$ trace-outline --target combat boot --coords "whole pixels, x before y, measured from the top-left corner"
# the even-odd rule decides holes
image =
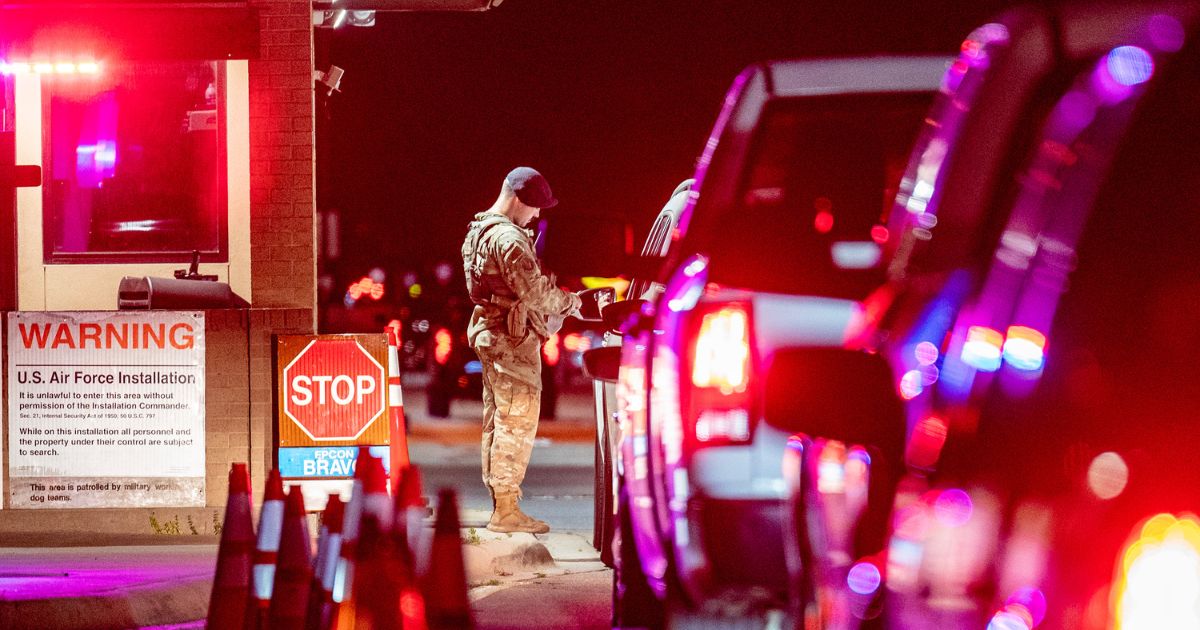
[[[548,533],[550,528],[547,523],[531,517],[521,511],[518,504],[518,494],[495,494],[495,501],[496,507],[486,527],[491,531],[503,533],[523,532],[537,534]]]

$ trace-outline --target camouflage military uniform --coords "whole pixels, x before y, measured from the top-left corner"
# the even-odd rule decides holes
[[[475,306],[468,328],[469,343],[479,356],[483,367],[484,404],[481,455],[483,480],[495,496],[520,492],[537,428],[540,406],[541,378],[540,349],[545,340],[559,328],[564,317],[577,311],[580,305],[580,297],[556,286],[553,278],[542,274],[535,256],[531,231],[521,228],[500,213],[478,213],[470,225],[462,250],[468,289]]]

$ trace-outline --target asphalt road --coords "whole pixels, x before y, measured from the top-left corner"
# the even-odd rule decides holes
[[[479,628],[489,630],[518,630],[548,628],[558,628],[578,630],[596,630],[610,628],[611,608],[611,571],[606,569],[538,579],[514,585],[477,601],[473,604]]]
[[[590,391],[564,392],[559,401],[557,417],[553,420],[543,420],[522,489],[524,494],[523,510],[549,523],[554,530],[591,534],[593,514],[594,446],[594,424]],[[405,413],[413,427],[413,436],[410,440],[410,452],[413,462],[421,466],[426,490],[432,497],[441,487],[451,487],[457,490],[465,521],[480,520],[479,514],[492,511],[490,496],[482,482],[479,445],[482,403],[475,400],[454,400],[449,419],[430,418],[425,413],[424,383],[420,375],[405,375]]]
[[[557,418],[542,423],[523,487],[522,510],[547,521],[555,532],[574,532],[591,541],[593,524],[594,424],[591,391],[564,392],[559,401]],[[478,628],[489,630],[507,630],[553,628],[592,629],[610,628],[612,572],[593,563],[558,562],[568,573],[512,582],[472,602]],[[413,461],[421,466],[427,492],[434,495],[439,487],[453,487],[458,491],[464,526],[484,527],[491,509],[490,497],[480,478],[479,428],[483,405],[475,400],[457,400],[452,403],[450,419],[439,419],[426,417],[422,378],[418,376],[405,379],[405,413],[415,428],[409,447]]]

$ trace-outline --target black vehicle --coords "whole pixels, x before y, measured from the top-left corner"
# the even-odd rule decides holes
[[[866,584],[853,575],[857,564],[842,573],[842,601],[863,591],[882,595],[883,606],[870,611],[891,628],[1191,628],[1200,623],[1200,461],[1200,415],[1193,404],[1200,384],[1191,372],[1200,321],[1200,261],[1193,243],[1200,219],[1200,164],[1192,156],[1200,140],[1200,52],[1196,2],[1086,5],[1017,9],[972,33],[956,71],[956,94],[937,105],[909,166],[897,203],[895,258],[906,263],[888,286],[889,305],[877,328],[891,362],[904,366],[896,386],[906,400],[908,475],[897,494],[887,555],[871,559],[876,579]]]

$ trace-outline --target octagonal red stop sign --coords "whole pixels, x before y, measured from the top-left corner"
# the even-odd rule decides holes
[[[319,339],[311,341],[285,368],[283,373],[284,401],[284,413],[290,418],[313,440],[350,440],[358,438],[376,418],[386,410],[386,376],[384,367],[354,340],[340,340]]]

